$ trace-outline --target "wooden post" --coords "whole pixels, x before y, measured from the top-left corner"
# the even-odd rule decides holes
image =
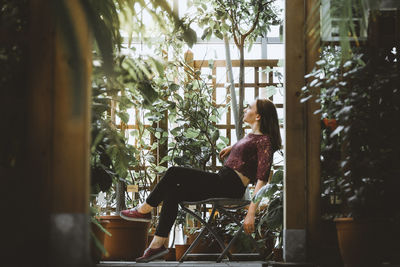
[[[285,0],[285,49],[286,53],[285,64],[286,83],[285,106],[285,116],[286,142],[284,146],[285,151],[284,200],[284,217],[283,246],[284,260],[288,262],[304,262],[306,259],[306,233],[307,221],[306,198],[306,147],[305,122],[306,118],[305,107],[299,100],[301,87],[304,85],[304,75],[306,74],[305,39],[304,27],[305,19],[304,0]]]
[[[286,142],[285,146],[284,213],[284,260],[290,262],[303,262],[313,260],[317,257],[319,244],[320,214],[320,118],[312,113],[319,107],[313,101],[306,104],[300,103],[301,89],[305,84],[305,75],[312,70],[319,54],[319,32],[311,38],[306,28],[306,20],[308,25],[319,23],[319,12],[311,12],[314,8],[318,8],[316,0],[286,0],[285,36],[286,58],[285,67],[286,79],[285,114]]]
[[[88,221],[89,179],[90,113],[90,89],[91,55],[92,44],[84,14],[78,0],[65,1],[73,21],[77,36],[80,55],[72,55],[67,48],[67,44],[61,29],[54,16],[55,11],[47,1],[41,0],[29,1],[31,11],[30,34],[29,94],[28,119],[28,156],[29,160],[27,174],[39,184],[35,195],[41,199],[41,207],[25,206],[30,209],[42,209],[47,222],[48,251],[42,254],[43,267],[49,263],[52,266],[87,266],[89,261],[89,236]],[[73,83],[73,60],[79,64],[83,78],[79,84]],[[73,92],[77,85],[80,89],[78,100]],[[79,102],[79,106],[74,105]]]
[[[320,249],[322,244],[321,237],[321,185],[320,160],[321,132],[320,115],[315,115],[314,112],[321,107],[313,99],[306,102],[306,120],[307,126],[306,130],[307,154],[306,174],[307,214],[307,252],[306,256],[308,261],[316,262],[320,262],[321,253]],[[319,57],[320,39],[320,16],[318,0],[306,0],[306,27],[315,27],[315,32],[311,32],[308,28],[305,29],[306,35],[306,72],[310,73]]]

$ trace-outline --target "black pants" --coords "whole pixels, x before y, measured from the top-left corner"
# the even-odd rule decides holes
[[[157,207],[163,201],[161,213],[155,235],[163,237],[167,237],[177,216],[178,207],[178,203],[182,201],[198,201],[210,198],[224,197],[229,198],[242,198],[246,188],[243,184],[240,178],[235,171],[227,167],[223,167],[218,173],[207,172],[195,169],[180,167],[170,167],[146,200],[146,203],[153,207]]]

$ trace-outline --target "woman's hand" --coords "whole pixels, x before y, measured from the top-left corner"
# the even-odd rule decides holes
[[[231,150],[231,146],[229,146],[225,148],[220,151],[219,156],[222,161],[226,156],[228,156]]]
[[[255,215],[248,212],[244,220],[244,229],[245,233],[250,234],[254,232],[255,228]]]
[[[254,232],[255,230],[255,215],[260,201],[256,203],[252,202],[250,203],[247,214],[244,220],[244,227],[245,233],[250,234]],[[254,195],[268,182],[260,180],[259,180],[258,179],[253,193]]]

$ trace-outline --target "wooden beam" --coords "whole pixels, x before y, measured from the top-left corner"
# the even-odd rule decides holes
[[[244,66],[247,67],[267,67],[265,66],[273,67],[277,67],[278,61],[280,60],[274,59],[255,59],[253,60],[245,60]],[[208,60],[194,60],[194,67],[197,69],[204,68],[209,66],[209,64]],[[224,60],[215,60],[213,61],[214,67],[226,67],[226,61]],[[237,60],[232,60],[232,67],[239,67],[241,61]]]
[[[313,114],[315,110],[319,108],[315,102],[310,101],[302,105],[299,100],[301,89],[305,84],[305,74],[309,73],[318,59],[320,43],[319,36],[319,13],[318,0],[287,0],[286,5],[285,44],[286,56],[285,69],[286,77],[285,122],[286,134],[285,157],[285,191],[284,220],[284,256],[286,261],[297,262],[312,261],[318,259],[318,252],[321,244],[320,235],[320,135],[320,117]],[[309,31],[306,26],[315,28],[313,32]]]
[[[272,86],[276,86],[279,84],[277,83],[262,83],[256,82],[254,83],[244,83],[244,87],[263,87]],[[226,87],[226,84],[224,83],[216,83],[215,86],[219,88]],[[239,87],[237,86],[240,84],[236,83],[234,85],[235,87]]]

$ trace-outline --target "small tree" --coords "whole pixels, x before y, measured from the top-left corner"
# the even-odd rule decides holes
[[[194,0],[193,3],[197,8],[198,19],[199,26],[204,27],[202,39],[210,39],[213,34],[220,39],[224,39],[224,34],[233,39],[240,53],[239,91],[239,100],[238,107],[232,106],[232,109],[238,109],[238,117],[235,122],[238,140],[242,138],[244,134],[243,130],[244,92],[244,49],[246,45],[249,50],[257,37],[265,35],[272,25],[277,25],[281,22],[278,17],[278,11],[273,5],[274,0],[234,0],[225,1],[219,0],[215,1],[209,0]],[[232,84],[231,88],[235,87]]]

